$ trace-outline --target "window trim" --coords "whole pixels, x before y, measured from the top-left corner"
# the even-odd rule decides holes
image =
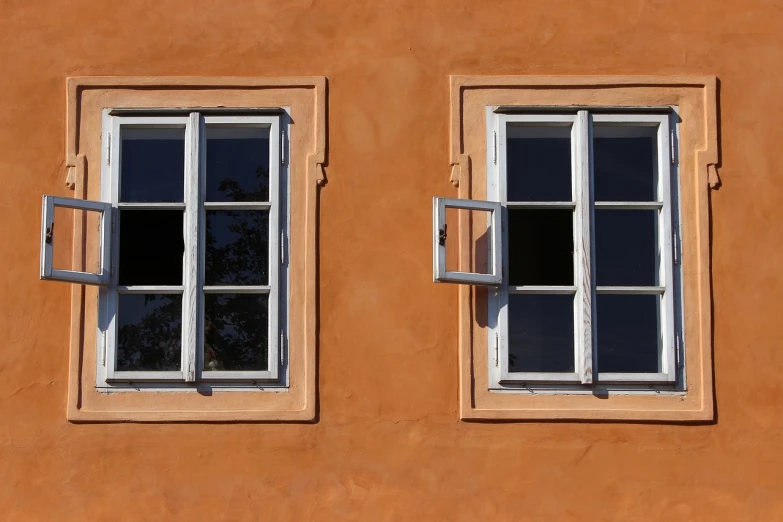
[[[120,287],[117,281],[118,271],[112,270],[110,283],[99,290],[98,332],[96,387],[119,391],[140,390],[162,391],[204,385],[219,387],[264,390],[288,386],[287,366],[281,368],[288,359],[282,352],[287,335],[287,324],[280,320],[287,317],[288,296],[286,259],[276,254],[282,247],[280,241],[288,237],[287,199],[289,190],[286,159],[291,153],[283,154],[281,136],[288,123],[286,108],[282,114],[264,114],[256,108],[248,108],[246,115],[221,115],[195,109],[186,115],[171,116],[168,110],[160,108],[160,116],[154,116],[156,109],[147,109],[140,115],[108,107],[102,113],[102,127],[109,132],[102,132],[101,163],[101,199],[111,205],[114,222],[119,222],[119,208],[175,208],[184,210],[185,250],[183,257],[183,284],[175,286],[154,286]],[[211,372],[205,377],[200,368],[203,358],[204,294],[210,291],[238,289],[228,286],[204,287],[205,214],[207,209],[270,208],[269,260],[270,264],[269,285],[263,285],[269,296],[269,326],[268,369],[263,371]],[[116,310],[120,293],[177,293],[182,295],[182,350],[181,371],[116,371]],[[270,201],[235,204],[220,202],[205,203],[206,134],[205,129],[208,124],[233,124],[258,125],[270,128]],[[176,127],[185,129],[185,171],[183,203],[119,203],[119,194],[121,155],[121,126]],[[116,246],[111,253],[113,267],[119,266],[119,226],[111,231],[112,243]],[[254,287],[241,287],[241,293],[265,293]]]
[[[682,310],[675,303],[674,295],[679,295],[677,275],[673,268],[673,242],[679,237],[672,234],[672,215],[677,207],[672,201],[670,186],[676,181],[671,153],[674,148],[674,139],[670,129],[671,108],[659,108],[655,111],[607,113],[583,107],[563,115],[563,108],[553,108],[557,113],[532,112],[524,113],[524,106],[515,111],[499,111],[495,105],[486,108],[487,122],[487,149],[497,151],[487,161],[487,199],[499,201],[503,208],[503,221],[507,223],[509,206],[516,208],[570,208],[574,210],[574,287],[510,287],[506,279],[488,298],[488,379],[490,390],[512,390],[521,386],[527,389],[542,384],[542,389],[557,390],[557,383],[565,390],[579,389],[582,385],[621,386],[666,384],[668,389],[678,381],[677,366],[680,334],[675,325],[675,310]],[[594,210],[596,206],[592,192],[593,166],[592,144],[594,123],[624,126],[656,127],[658,155],[655,170],[658,181],[657,194],[660,204],[621,202],[598,206],[614,208],[625,206],[659,208],[658,243],[662,248],[664,262],[659,263],[659,291],[646,287],[598,287],[591,269],[595,265],[594,240]],[[565,294],[574,295],[574,373],[525,372],[510,372],[508,366],[508,297],[510,293]],[[597,329],[593,320],[596,297],[599,293],[616,294],[662,294],[660,325],[661,329],[661,373],[616,373],[600,372],[597,362]],[[509,123],[558,126],[571,124],[572,172],[572,202],[514,202],[510,205],[507,199],[506,130]],[[508,274],[508,248],[503,248],[503,272]],[[502,244],[508,245],[508,227],[504,227]]]

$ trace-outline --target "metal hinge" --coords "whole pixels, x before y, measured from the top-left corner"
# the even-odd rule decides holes
[[[111,164],[111,140],[112,136],[111,133],[107,133],[107,148],[106,152],[107,156],[107,160],[106,164],[109,165]]]
[[[281,164],[285,165],[285,155],[286,145],[285,141],[286,137],[285,131],[281,131]]]
[[[679,334],[675,334],[675,358],[676,366],[677,368],[681,368],[681,356],[682,358],[681,351],[681,345],[680,336]]]
[[[499,365],[499,340],[498,335],[499,334],[495,333],[495,366],[498,367]]]
[[[673,232],[673,252],[674,262],[675,266],[680,264],[679,248],[679,236],[677,232]]]
[[[673,166],[676,162],[675,155],[675,134],[673,129],[671,130],[670,131],[670,155],[671,163]]]
[[[493,130],[493,164],[497,165],[497,132]]]
[[[280,336],[279,352],[280,354],[280,363],[281,367],[284,363],[285,345],[285,336],[283,331],[281,329]]]
[[[107,349],[107,332],[103,330],[102,337],[102,364],[105,368],[106,365]]]
[[[281,230],[280,237],[280,259],[281,265],[285,265],[285,235],[284,231]]]

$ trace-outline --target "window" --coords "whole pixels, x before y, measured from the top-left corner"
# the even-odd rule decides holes
[[[718,183],[717,83],[715,77],[591,76],[451,76],[450,183],[457,188],[457,201],[471,201],[475,209],[499,205],[500,234],[493,233],[492,213],[443,205],[445,217],[432,233],[436,261],[441,247],[447,270],[434,269],[436,281],[457,283],[460,418],[474,420],[636,420],[661,422],[710,421],[713,417],[709,216],[709,189]],[[501,259],[500,278],[493,280],[492,260]]]
[[[133,386],[148,382],[156,387],[205,381],[227,384],[286,384],[280,369],[285,359],[284,349],[287,296],[284,273],[286,232],[284,147],[281,128],[282,110],[274,115],[227,116],[195,111],[174,116],[134,115],[134,111],[107,111],[104,118],[105,166],[103,170],[102,200],[111,204],[110,251],[109,277],[83,283],[106,283],[99,296],[99,342],[102,351],[97,386]]]
[[[81,77],[67,80],[66,168],[71,197],[61,197],[56,186],[46,190],[58,197],[45,197],[41,241],[41,278],[71,282],[67,418],[73,422],[169,422],[173,421],[284,422],[312,421],[316,414],[316,240],[319,190],[323,184],[326,149],[326,78],[317,76],[276,78]]]
[[[672,176],[671,152],[674,141],[667,113],[617,113],[580,110],[570,114],[494,114],[493,137],[498,143],[487,187],[488,198],[500,200],[503,210],[503,264],[506,277],[488,299],[490,339],[490,387],[500,389],[517,386],[601,384],[623,386],[659,384],[674,385],[677,379],[678,341],[678,290],[673,258],[678,234],[673,233]]]

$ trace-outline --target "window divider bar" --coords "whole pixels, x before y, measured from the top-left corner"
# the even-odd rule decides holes
[[[508,294],[551,294],[572,295],[577,293],[577,286],[545,286],[523,285],[513,286],[515,285],[508,285]]]
[[[213,285],[209,286],[203,286],[203,292],[206,294],[218,294],[222,293],[239,294],[267,294],[271,292],[272,287],[269,285],[255,285],[251,286],[231,285]]]
[[[203,204],[204,208],[208,210],[268,210],[272,208],[272,202],[205,202]]]
[[[665,292],[665,287],[661,286],[596,286],[596,294],[619,295],[663,295]]]
[[[593,380],[593,329],[592,306],[591,241],[591,183],[590,134],[591,129],[589,112],[581,109],[577,114],[573,131],[575,198],[575,237],[576,291],[575,302],[576,338],[575,342],[576,360],[576,369],[582,384],[591,384]]]
[[[182,202],[119,202],[117,205],[119,209],[148,210],[161,210],[165,209],[174,210],[186,210],[186,203]]]
[[[184,290],[184,286],[174,285],[176,286],[166,285],[137,285],[129,286],[126,285],[122,286],[117,286],[117,292],[121,294],[181,294]]]
[[[199,172],[201,116],[195,112],[190,114],[186,134],[185,167],[185,205],[184,230],[185,246],[183,275],[184,275],[182,337],[182,365],[186,382],[194,382],[196,378],[196,347],[198,316],[198,307],[197,303],[198,291],[198,257],[199,185]]]
[[[604,201],[594,203],[595,208],[602,209],[632,210],[658,210],[662,209],[664,205],[663,202],[610,202]]]
[[[507,208],[522,208],[545,209],[572,209],[576,208],[576,203],[572,201],[570,202],[522,202],[516,201],[518,202],[509,202],[506,204]]]

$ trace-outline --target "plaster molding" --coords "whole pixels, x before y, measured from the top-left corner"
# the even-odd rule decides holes
[[[100,183],[100,176],[88,176],[89,165],[99,165],[100,145],[97,135],[101,108],[118,106],[141,107],[166,106],[166,102],[150,105],[149,100],[166,98],[170,106],[173,94],[196,102],[193,107],[220,107],[223,100],[221,92],[231,93],[240,107],[267,106],[288,100],[296,104],[297,111],[291,114],[302,127],[295,139],[301,144],[309,143],[310,149],[300,147],[291,151],[291,198],[289,205],[293,209],[290,226],[292,230],[291,257],[300,260],[291,264],[291,288],[289,336],[291,379],[288,389],[275,392],[247,391],[214,392],[222,398],[199,398],[190,393],[176,392],[161,394],[129,392],[102,393],[96,390],[91,365],[95,364],[95,323],[90,324],[90,304],[94,289],[72,284],[67,419],[72,422],[308,422],[316,419],[316,345],[317,341],[316,312],[317,221],[319,188],[326,184],[326,77],[257,78],[240,77],[75,77],[67,79],[66,182],[76,198],[87,199]],[[75,212],[72,262],[74,267],[84,266],[84,217]],[[82,127],[87,119],[92,130],[89,135],[81,136]]]
[[[666,396],[614,394],[607,400],[588,395],[569,395],[490,392],[487,387],[488,352],[486,331],[479,318],[486,303],[485,290],[461,284],[459,290],[459,317],[460,415],[463,420],[599,420],[665,422],[701,422],[714,420],[712,358],[712,337],[709,220],[709,190],[720,186],[718,170],[720,163],[718,135],[717,77],[710,76],[478,76],[455,75],[450,77],[450,163],[452,167],[452,183],[456,178],[460,198],[485,199],[487,174],[486,107],[495,105],[616,107],[677,106],[688,120],[680,124],[686,135],[681,141],[679,176],[682,194],[680,202],[683,232],[682,270],[685,323],[687,387],[685,392]],[[469,270],[471,232],[467,223],[459,223],[461,270]],[[469,168],[464,158],[473,160]]]

